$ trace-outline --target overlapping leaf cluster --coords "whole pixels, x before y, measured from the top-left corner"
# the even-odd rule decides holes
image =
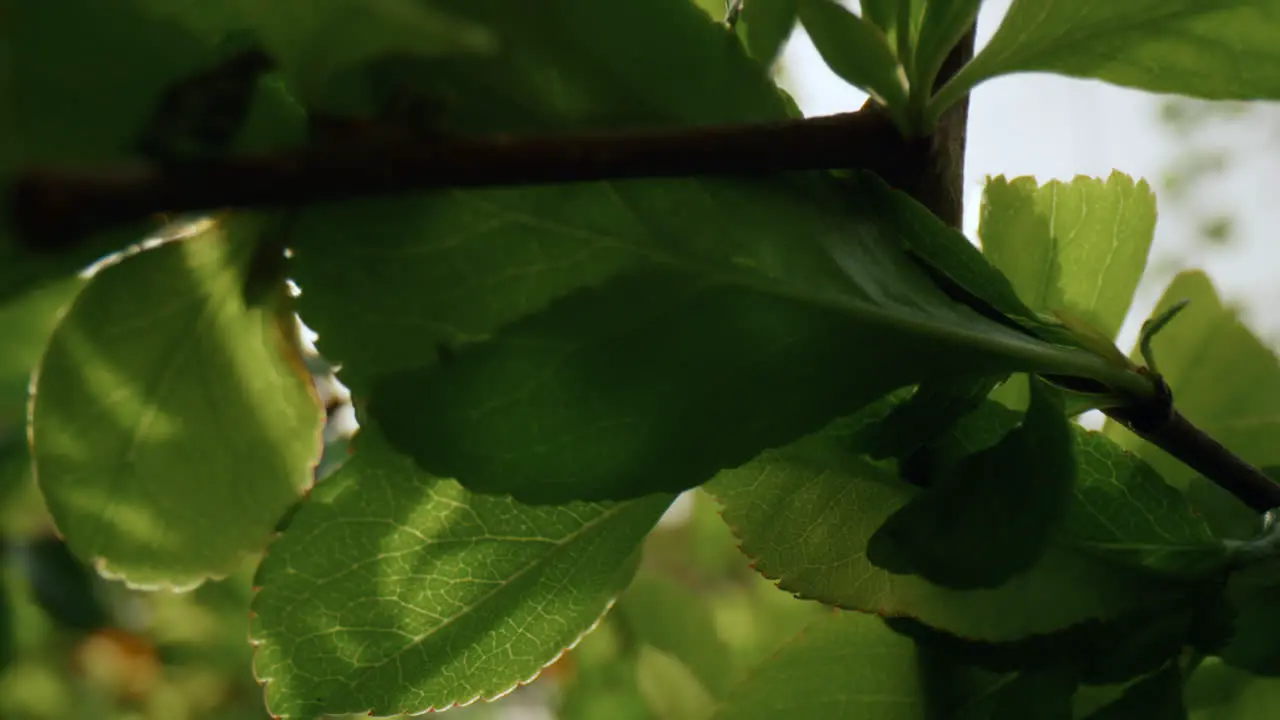
[[[0,357],[0,491],[26,481],[27,452],[50,515],[75,554],[133,585],[186,587],[229,574],[264,547],[252,606],[256,672],[275,716],[413,713],[502,697],[587,637],[575,655],[599,660],[569,683],[563,710],[590,718],[600,693],[660,716],[937,717],[1244,717],[1275,694],[1277,588],[1261,520],[1216,486],[1116,425],[1089,433],[1068,418],[1150,385],[1113,344],[1142,274],[1156,219],[1150,188],[1123,175],[1058,182],[994,178],[985,189],[981,253],[913,200],[870,175],[856,173],[747,179],[693,178],[437,192],[278,211],[235,212],[166,227],[164,241],[115,258],[84,280],[67,275],[149,229],[104,234],[57,258],[28,255],[0,225],[0,323],[12,343]],[[138,159],[191,168],[207,157],[320,143],[320,128],[375,121],[409,136],[657,128],[783,120],[794,111],[767,71],[797,20],[838,75],[868,91],[906,132],[927,132],[974,84],[1004,73],[1049,71],[1213,98],[1280,97],[1280,3],[1015,1],[992,41],[952,79],[937,83],[945,57],[975,21],[979,1],[866,0],[859,15],[830,0],[746,0],[736,32],[687,0],[505,2],[498,0],[123,2],[4,0],[0,189],[25,166]],[[1177,277],[1161,304],[1192,303],[1154,348],[1181,411],[1247,461],[1276,466],[1280,365],[1234,317],[1202,274]],[[639,568],[642,542],[679,492],[706,485],[755,569],[787,593],[848,611],[823,615],[752,669],[730,661],[722,618],[681,585]],[[312,488],[325,420],[300,354],[292,310],[303,316],[353,392],[363,425],[350,461]],[[785,619],[759,611],[782,628],[812,619],[792,606]],[[27,428],[20,416],[28,369],[35,366]]]

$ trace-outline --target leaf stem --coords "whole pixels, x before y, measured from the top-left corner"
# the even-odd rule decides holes
[[[23,242],[33,249],[55,252],[81,241],[85,234],[161,213],[181,213],[233,208],[293,207],[328,201],[405,193],[433,188],[499,186],[705,175],[762,175],[779,172],[830,169],[865,169],[896,185],[927,151],[927,143],[906,140],[882,112],[862,111],[823,117],[758,124],[711,126],[651,131],[530,136],[396,138],[309,147],[277,153],[171,165],[142,164],[93,170],[40,168],[21,173],[13,198],[13,217]]]

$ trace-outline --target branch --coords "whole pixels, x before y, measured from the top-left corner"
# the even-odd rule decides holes
[[[1160,390],[1155,399],[1139,405],[1108,410],[1107,414],[1147,441],[1160,448],[1233,495],[1254,511],[1263,513],[1280,507],[1280,485],[1256,467],[1246,462],[1212,437],[1195,426],[1173,406],[1173,396],[1167,385],[1160,379]]]
[[[14,218],[24,243],[34,250],[57,251],[78,242],[86,233],[164,213],[181,213],[231,208],[294,207],[335,200],[398,194],[434,188],[496,186],[707,175],[759,175],[789,171],[856,168],[874,171],[892,184],[902,180],[901,168],[918,166],[910,158],[925,156],[927,145],[905,141],[885,115],[866,110],[854,113],[765,124],[712,126],[663,131],[564,135],[394,139],[323,145],[275,154],[209,160],[179,165],[141,165],[91,170],[34,169],[20,175],[14,196]]]

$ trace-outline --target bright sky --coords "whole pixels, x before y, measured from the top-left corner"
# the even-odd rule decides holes
[[[1229,170],[1198,189],[1197,204],[1235,216],[1236,242],[1216,249],[1196,242],[1196,216],[1187,208],[1175,207],[1161,187],[1160,178],[1179,154],[1179,140],[1159,119],[1160,96],[1107,85],[1045,74],[1027,74],[998,78],[976,88],[971,101],[966,170],[966,235],[976,237],[982,182],[987,175],[1035,175],[1041,182],[1082,174],[1105,177],[1114,169],[1148,179],[1156,189],[1161,211],[1150,267],[1153,274],[1141,289],[1119,345],[1126,351],[1176,266],[1206,268],[1222,293],[1242,305],[1255,328],[1265,337],[1280,339],[1280,284],[1274,281],[1280,265],[1280,242],[1273,219],[1280,210],[1280,104],[1237,120],[1220,122],[1207,129],[1200,142],[1233,150]],[[806,114],[813,115],[856,110],[866,97],[831,74],[803,31],[796,32],[783,57],[789,88]],[[978,47],[991,37],[1010,0],[987,0],[978,21]]]

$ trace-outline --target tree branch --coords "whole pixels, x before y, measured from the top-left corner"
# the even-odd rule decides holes
[[[538,136],[407,138],[324,145],[275,154],[217,159],[172,166],[146,165],[89,170],[32,169],[20,176],[14,196],[14,218],[24,243],[34,250],[56,251],[76,242],[83,234],[164,212],[179,213],[234,208],[285,207],[446,187],[509,186],[550,183],[708,175],[752,175],[820,169],[856,168],[874,171],[892,184],[903,181],[903,168],[914,167],[928,150],[924,143],[904,140],[888,118],[874,111],[756,125],[708,126],[665,131]]]

